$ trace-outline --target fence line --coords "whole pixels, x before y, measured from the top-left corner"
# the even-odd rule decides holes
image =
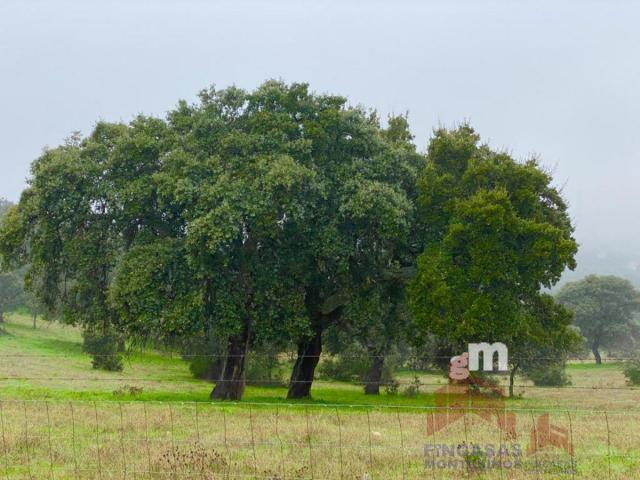
[[[103,399],[98,400],[90,399],[58,399],[54,398],[42,399],[32,399],[28,398],[20,399],[4,398],[0,397],[0,404],[5,403],[40,403],[59,404],[72,403],[77,405],[82,404],[96,404],[115,405],[119,404],[134,405],[148,404],[153,405],[166,405],[193,406],[194,410],[196,405],[225,409],[238,408],[259,407],[265,409],[272,409],[277,407],[292,410],[308,408],[314,408],[324,410],[338,408],[355,411],[371,409],[375,410],[392,409],[414,411],[448,411],[453,410],[494,411],[496,407],[484,407],[480,405],[466,406],[452,406],[397,404],[362,404],[334,403],[286,402],[232,401],[226,401],[167,400]],[[640,414],[640,409],[614,409],[567,407],[530,406],[524,407],[506,406],[502,408],[508,412],[568,412],[591,414],[601,414],[606,411],[621,416],[627,415],[634,416]]]
[[[307,359],[359,359],[395,359],[396,354],[379,355],[367,354],[350,354],[346,353],[328,354],[301,354],[286,352],[272,354],[256,352],[251,352],[247,354],[182,354],[174,352],[153,351],[157,356],[163,358],[186,360],[200,358],[209,358],[213,359],[224,358],[241,358],[245,357],[254,358],[287,358],[292,361],[298,358]],[[86,357],[87,359],[94,358],[113,357],[115,354],[90,354],[78,352],[74,354],[66,353],[37,354],[21,353],[0,353],[0,358],[73,358]],[[638,360],[638,356],[618,357],[609,357],[603,356],[601,359],[602,363]],[[550,360],[558,360],[558,356],[532,356],[526,358],[527,361]],[[134,357],[150,351],[125,351],[120,354],[125,358]],[[568,358],[570,362],[594,364],[594,358]],[[440,355],[432,356],[428,355],[428,360],[450,360],[452,355]],[[404,358],[406,362],[419,361],[420,357],[409,355]]]
[[[18,400],[4,399],[0,401],[0,437],[2,441],[3,478],[110,478],[204,478],[246,478],[275,480],[368,478],[374,480],[460,477],[461,469],[438,466],[444,457],[449,463],[453,457],[439,453],[463,447],[467,453],[477,446],[519,444],[523,452],[517,478],[545,478],[558,464],[567,469],[552,478],[638,478],[640,474],[640,411],[551,410],[528,408],[449,406],[445,407],[381,405],[360,410],[336,405],[290,404],[172,402]],[[485,454],[482,463],[486,478],[511,478],[504,454]],[[472,477],[479,466],[464,456],[464,471]],[[514,431],[506,429],[508,413],[513,415]],[[441,426],[430,432],[428,424]],[[490,459],[497,462],[495,467],[488,467]]]
[[[39,380],[73,382],[95,381],[100,382],[139,382],[158,383],[157,379],[126,377],[101,378],[95,377],[50,377],[14,376],[0,376],[0,381],[28,381]],[[439,382],[405,381],[383,381],[379,382],[367,381],[343,381],[324,379],[313,379],[312,384],[330,384],[343,383],[358,386],[373,384],[383,387],[390,386],[442,387],[449,383],[445,380]],[[514,388],[529,390],[557,390],[561,389],[574,390],[630,391],[640,391],[640,387],[628,386],[623,387],[617,386],[577,385],[547,386],[517,383]],[[284,386],[298,383],[309,384],[310,380],[294,380],[280,381],[272,379],[268,380],[248,380],[246,384],[253,385]],[[160,380],[165,383],[183,383],[184,379],[167,378]],[[238,380],[230,380],[220,379],[212,382],[217,383],[234,383]]]

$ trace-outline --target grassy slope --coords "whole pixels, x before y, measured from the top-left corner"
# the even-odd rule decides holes
[[[40,322],[37,329],[32,329],[30,317],[17,314],[9,316],[5,329],[7,334],[0,337],[0,398],[28,399],[145,400],[207,401],[212,384],[192,378],[185,361],[177,357],[149,351],[133,353],[127,357],[124,372],[112,373],[92,369],[90,358],[82,352],[80,331],[75,328],[54,323]],[[520,380],[522,399],[509,401],[516,407],[558,406],[566,408],[626,408],[639,405],[640,391],[625,389],[625,381],[619,364],[605,364],[601,366],[586,363],[569,365],[569,372],[573,380],[573,388],[562,389],[550,388],[535,388]],[[439,375],[420,373],[419,380],[428,385],[421,388],[422,393],[416,396],[395,395],[365,396],[360,386],[337,382],[314,382],[312,403],[327,404],[429,406],[434,404],[433,392],[446,381]],[[286,390],[282,387],[247,386],[244,402],[276,403],[285,401]],[[132,397],[113,392],[127,386],[143,388],[143,393]],[[417,372],[401,371],[397,378],[404,384],[410,384]]]
[[[285,388],[248,387],[244,402],[264,402],[259,415],[256,407],[191,403],[208,400],[211,384],[192,379],[185,361],[153,352],[131,354],[121,374],[92,370],[90,359],[81,350],[78,329],[43,322],[34,331],[27,316],[12,315],[6,326],[7,335],[0,336],[0,399],[3,410],[4,470],[6,478],[46,478],[50,471],[49,458],[61,475],[54,478],[96,478],[96,472],[104,469],[115,478],[127,478],[126,470],[164,471],[148,478],[167,478],[167,471],[175,471],[173,443],[178,442],[185,459],[192,459],[177,468],[199,468],[201,452],[192,446],[202,444],[216,447],[229,459],[232,473],[252,478],[254,461],[264,473],[287,468],[287,478],[302,478],[312,461],[317,478],[362,478],[363,470],[379,478],[429,478],[423,464],[422,446],[425,441],[455,444],[467,436],[467,422],[460,422],[431,438],[424,435],[425,414],[416,409],[370,409],[365,417],[353,404],[392,404],[410,407],[433,405],[433,387],[423,387],[430,392],[411,398],[400,395],[364,396],[360,387],[342,383],[316,383],[313,390],[313,404],[343,404],[346,408],[272,408],[272,404],[285,401]],[[640,404],[639,390],[626,389],[619,364],[578,364],[569,366],[575,389],[526,389],[522,400],[509,401],[512,407],[611,408],[608,420],[603,415],[576,411],[571,418],[564,410],[552,412],[554,422],[569,428],[565,421],[573,419],[572,434],[576,446],[577,478],[605,478],[610,468],[617,479],[637,478],[640,467],[636,428],[640,412],[631,408]],[[471,416],[470,441],[496,443],[495,428]],[[535,414],[517,410],[519,438],[526,443]],[[133,397],[114,395],[113,391],[127,385],[144,388],[143,394]],[[337,470],[336,451],[345,442],[345,477]],[[47,399],[64,400],[95,400],[99,403],[53,402],[21,401]],[[460,478],[460,472],[437,471],[438,478]],[[403,371],[397,377],[408,384],[417,372]],[[438,376],[419,374],[424,383],[443,382]],[[513,471],[508,478],[534,478],[525,472]],[[219,446],[222,437],[232,445],[226,453]],[[501,470],[482,478],[506,478]],[[607,448],[608,425],[611,431],[611,447]],[[371,454],[371,434],[367,430],[376,431]],[[77,464],[83,468],[85,476],[78,477]],[[186,403],[155,403],[164,400],[175,400]],[[275,449],[274,438],[285,444]],[[65,441],[46,442],[48,436]],[[257,447],[251,448],[255,430]],[[10,379],[6,377],[30,377],[26,379]],[[619,391],[596,387],[614,387]],[[135,400],[120,403],[111,400]],[[535,478],[553,478],[536,474]],[[28,431],[24,419],[29,418]]]
[[[213,384],[195,379],[190,374],[187,363],[177,356],[171,356],[156,352],[138,352],[128,355],[123,372],[106,372],[92,369],[90,357],[82,352],[80,331],[75,328],[54,323],[40,322],[37,329],[32,328],[30,318],[15,314],[9,316],[5,328],[7,335],[0,336],[0,397],[6,398],[111,400],[124,398],[113,392],[127,386],[141,387],[144,393],[126,399],[162,401],[167,400],[190,401],[207,401]],[[384,404],[392,402],[405,405],[428,405],[432,403],[432,395],[422,395],[413,398],[384,395],[377,397],[364,396],[358,386],[335,382],[319,382],[313,391],[314,403],[339,404]],[[274,403],[283,401],[286,395],[286,389],[282,387],[248,386],[245,396],[245,401]]]

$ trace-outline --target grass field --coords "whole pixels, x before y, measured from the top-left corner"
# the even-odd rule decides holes
[[[567,388],[536,388],[519,378],[518,399],[508,400],[498,409],[481,409],[430,435],[426,424],[444,412],[436,408],[436,391],[447,383],[440,375],[403,370],[397,377],[403,383],[411,383],[416,375],[424,385],[417,396],[393,395],[365,396],[360,386],[337,382],[315,382],[311,400],[285,403],[285,387],[248,386],[243,403],[212,403],[207,400],[212,384],[193,379],[181,358],[156,352],[141,352],[128,355],[123,372],[113,373],[92,370],[90,359],[81,351],[79,330],[42,321],[35,330],[26,316],[10,315],[0,342],[0,398],[2,429],[0,452],[0,478],[178,478],[347,479],[478,478],[640,478],[640,391],[627,387],[619,364],[576,363],[568,366],[573,385]],[[448,465],[452,468],[432,468],[424,462],[453,459],[438,456],[424,446],[469,444],[519,446],[523,450],[554,435],[544,431],[544,413],[549,413],[549,424],[563,430],[574,456],[561,448],[546,448],[530,455],[499,457],[504,461],[490,470]],[[515,439],[493,421],[513,414]],[[515,459],[521,463],[516,469],[504,462]]]

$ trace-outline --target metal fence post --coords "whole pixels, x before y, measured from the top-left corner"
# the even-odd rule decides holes
[[[45,407],[47,419],[47,424],[48,444],[49,458],[50,476],[53,480],[54,475],[53,472],[53,455],[52,451],[51,430],[51,422],[49,408],[49,402],[45,401]]]
[[[26,401],[23,401],[24,419],[24,435],[25,445],[26,461],[29,479],[33,478],[32,477],[29,448],[28,425],[28,419]]]
[[[124,436],[124,426],[123,417],[122,402],[118,402],[119,409],[120,425],[120,439],[122,458],[123,478],[127,479],[126,449],[125,447]]]
[[[608,461],[608,476],[610,480],[612,478],[611,465],[611,447],[610,434],[610,430],[607,411],[605,409],[604,413],[607,430],[607,445],[608,451],[607,455]]]
[[[257,459],[255,441],[255,436],[252,409],[249,405],[249,417],[251,437],[251,443],[253,459],[254,475],[254,479],[257,480],[258,478]]]
[[[145,425],[145,447],[147,455],[148,474],[151,475],[152,473],[152,468],[150,450],[149,439],[148,416],[146,402],[143,402],[144,421]]]
[[[4,474],[5,478],[9,478],[8,475],[8,454],[5,434],[4,417],[4,411],[3,402],[4,401],[0,400],[0,427],[2,436],[3,454],[5,467],[4,470]]]
[[[200,403],[196,401],[194,405],[195,407],[195,420],[196,432],[198,444],[201,444],[201,440],[199,424],[199,412],[198,403]]]
[[[171,431],[170,429],[171,437],[171,448],[174,461],[172,468],[173,479],[176,480],[177,478],[177,454],[176,450],[174,430],[173,411],[171,403],[169,403],[170,425]]]
[[[572,478],[575,478],[576,469],[575,467],[576,463],[575,458],[575,452],[573,436],[572,421],[571,415],[570,411],[567,410],[567,414],[569,422],[570,441],[571,449],[570,447],[571,464],[572,462],[571,468]]]
[[[396,409],[396,413],[399,429],[400,435],[401,453],[402,475],[403,480],[407,479],[406,478],[406,467],[404,459],[404,442],[402,425],[399,411],[400,410]]]
[[[226,474],[225,476],[227,480],[230,478],[230,471],[231,467],[230,456],[230,452],[228,444],[227,429],[226,413],[223,406],[222,408],[223,420],[224,438],[224,442],[225,450],[227,454],[227,460],[228,458],[227,465]]]
[[[311,433],[309,421],[309,414],[308,407],[305,407],[306,424],[307,430],[307,438],[309,450],[309,459],[311,479],[314,480],[314,470],[313,461],[312,448]]]
[[[537,448],[538,442],[537,426],[536,423],[533,410],[530,410],[530,416],[532,421],[533,435],[533,439],[535,447]],[[535,466],[536,478],[540,478],[540,473],[538,469],[538,461],[536,457],[535,462]]]
[[[74,474],[76,479],[79,479],[79,474],[77,454],[76,438],[75,425],[75,415],[72,401],[69,404],[71,415],[72,437],[72,446],[74,461]]]
[[[372,445],[372,435],[370,419],[370,407],[366,410],[367,414],[368,433],[369,453],[369,462],[370,474],[373,470],[373,466]]]
[[[340,476],[341,480],[344,478],[343,452],[342,445],[342,438],[341,423],[338,406],[335,410],[336,414],[338,429],[338,438],[339,442],[338,446],[339,450],[340,470]]]
[[[279,429],[279,409],[277,406],[276,408],[275,431],[277,439],[279,443],[280,447],[281,467],[283,480],[286,480],[286,472],[284,454],[284,448],[282,440],[280,436]]]
[[[100,450],[99,431],[98,415],[96,401],[93,402],[94,408],[96,434],[96,438],[97,460],[97,466],[100,480],[102,477],[101,454]]]

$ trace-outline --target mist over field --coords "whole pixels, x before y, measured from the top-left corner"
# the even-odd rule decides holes
[[[634,245],[631,239],[629,244],[625,245],[617,243],[607,244],[592,244],[585,242],[581,247],[577,256],[578,266],[575,271],[568,271],[564,274],[560,284],[570,281],[576,280],[590,274],[611,275],[616,275],[627,279],[640,288],[640,254],[638,250]]]

